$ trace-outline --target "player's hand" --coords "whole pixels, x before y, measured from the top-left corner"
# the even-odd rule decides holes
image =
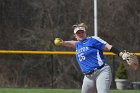
[[[130,55],[130,53],[125,51],[121,53],[123,54],[121,56],[124,61],[126,61]]]
[[[137,70],[138,66],[138,60],[137,56],[133,53],[130,53],[125,51],[122,55],[122,59],[126,61],[129,67],[133,70]]]
[[[62,45],[63,40],[60,38],[55,38],[54,43],[57,47],[58,46]]]

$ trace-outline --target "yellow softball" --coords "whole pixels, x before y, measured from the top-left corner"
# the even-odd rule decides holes
[[[54,44],[58,46],[61,45],[61,41],[63,41],[59,38],[55,38],[54,43]]]

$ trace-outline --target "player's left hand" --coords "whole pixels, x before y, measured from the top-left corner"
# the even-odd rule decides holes
[[[137,70],[139,63],[138,65],[138,60],[137,56],[133,53],[130,53],[125,51],[122,55],[122,59],[126,61],[129,67],[133,70]]]

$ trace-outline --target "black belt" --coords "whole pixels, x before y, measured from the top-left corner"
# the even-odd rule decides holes
[[[99,67],[94,69],[94,70],[87,73],[84,74],[86,75],[91,75],[96,69],[100,69],[104,67],[105,65],[104,63],[103,65]]]

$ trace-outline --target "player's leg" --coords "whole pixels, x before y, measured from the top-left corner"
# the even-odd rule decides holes
[[[95,83],[94,85],[95,82],[93,74],[89,75],[85,76],[87,75],[84,76],[82,88],[81,93],[94,93],[94,87]]]
[[[112,75],[111,71],[110,66],[106,66],[101,69],[97,78],[96,81],[97,92],[100,93],[109,93],[111,83],[112,79]]]

